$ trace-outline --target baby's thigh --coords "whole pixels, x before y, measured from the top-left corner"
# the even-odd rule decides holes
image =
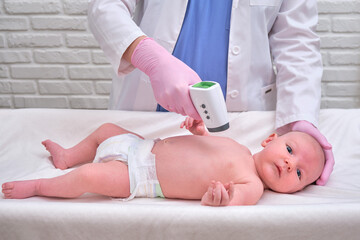
[[[128,197],[130,194],[130,184],[128,170],[128,166],[120,161],[110,161],[105,163],[92,163],[88,165],[87,169],[84,169],[85,173],[88,177],[88,186],[91,186],[90,192],[92,192],[108,196],[115,197]]]
[[[111,123],[105,123],[98,128],[96,132],[97,133],[97,137],[99,141],[99,144],[105,140],[111,137],[124,134],[129,134],[129,133],[137,136],[143,139],[144,139],[142,136],[136,133],[130,131],[115,124]]]

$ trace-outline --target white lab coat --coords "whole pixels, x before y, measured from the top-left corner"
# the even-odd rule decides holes
[[[297,120],[307,120],[316,126],[320,107],[322,67],[321,56],[319,50],[319,38],[315,32],[318,18],[316,0],[233,0],[231,18],[228,58],[228,74],[226,100],[228,111],[269,110],[276,110],[276,128]],[[148,77],[122,58],[123,53],[132,42],[138,37],[144,35],[151,37],[170,52],[174,49],[186,11],[187,0],[90,0],[88,14],[89,26],[100,46],[111,63],[116,73],[113,78],[109,109],[154,111],[157,105]],[[274,66],[277,73],[274,73]]]

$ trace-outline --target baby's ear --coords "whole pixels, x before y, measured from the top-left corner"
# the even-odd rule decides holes
[[[277,138],[279,136],[275,133],[272,134],[267,138],[263,141],[262,141],[261,145],[262,147],[266,147],[268,143]]]

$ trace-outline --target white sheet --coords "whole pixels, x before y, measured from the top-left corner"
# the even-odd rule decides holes
[[[215,208],[200,206],[199,201],[192,201],[161,199],[135,199],[129,202],[115,201],[99,195],[87,194],[78,199],[62,199],[35,197],[22,200],[12,200],[0,198],[0,239],[228,239],[359,239],[360,233],[360,141],[360,109],[347,110],[330,109],[320,111],[320,129],[333,145],[336,162],[335,168],[330,180],[326,186],[310,186],[301,192],[293,194],[278,194],[267,190],[257,206],[248,206]],[[48,157],[48,153],[41,144],[42,140],[49,138],[66,147],[70,147],[94,130],[102,123],[113,122],[148,138],[165,137],[190,133],[178,127],[184,117],[171,113],[47,109],[21,109],[17,110],[0,110],[0,184],[7,181],[57,176],[66,172],[54,168]],[[261,150],[260,142],[274,130],[274,112],[247,112],[245,113],[229,113],[230,121],[230,130],[220,134],[228,136],[247,146],[254,152]]]

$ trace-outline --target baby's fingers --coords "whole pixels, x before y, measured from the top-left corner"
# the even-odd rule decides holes
[[[212,182],[209,187],[207,191],[203,196],[201,200],[201,204],[203,205],[212,206],[213,204],[214,190],[214,186]]]
[[[225,186],[221,186],[221,201],[219,205],[221,206],[225,206],[229,204],[230,200],[230,199],[229,195],[227,191],[224,187]]]
[[[223,187],[221,183],[219,182],[218,181],[215,185],[215,187],[213,191],[214,198],[213,200],[213,204],[214,206],[218,206],[221,205],[222,197],[222,189]]]
[[[188,117],[187,116],[186,121],[187,128],[191,128],[193,126],[194,120],[193,118]]]
[[[195,121],[191,118],[189,117],[185,117],[187,118],[181,123],[180,128],[186,127],[184,128],[188,129],[193,126],[193,121]]]
[[[234,195],[235,190],[234,183],[232,182],[229,183],[229,188],[227,190],[229,197],[229,201],[231,201]]]

